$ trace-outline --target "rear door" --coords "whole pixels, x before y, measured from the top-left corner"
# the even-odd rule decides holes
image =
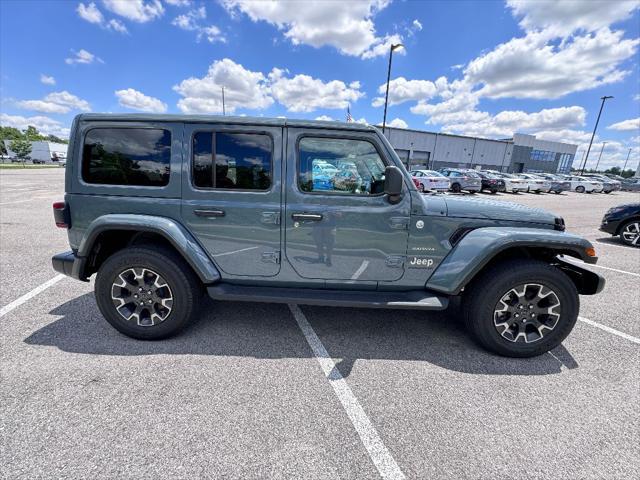
[[[225,275],[260,277],[276,275],[280,269],[280,240],[282,139],[282,127],[244,125],[240,126],[212,124],[185,124],[184,167],[187,174],[183,175],[182,216],[184,222]]]

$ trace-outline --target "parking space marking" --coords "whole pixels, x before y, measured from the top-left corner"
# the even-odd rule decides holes
[[[586,318],[582,317],[578,317],[578,321],[579,320],[590,325],[612,334],[619,336],[639,345],[640,343],[640,338],[638,338],[628,334],[612,328],[598,323]]]
[[[360,266],[353,275],[352,274],[351,280],[357,280],[362,274],[365,271],[369,264],[369,260],[363,260],[362,264]]]
[[[405,476],[382,441],[372,423],[336,366],[326,349],[298,305],[290,304],[289,308],[297,322],[322,369],[355,429],[374,464],[383,479],[405,479]]]
[[[250,247],[237,250],[228,252],[221,253],[213,255],[213,257],[219,257],[229,255],[246,251],[253,250],[258,248],[260,247],[256,246],[254,247]]]
[[[2,317],[16,308],[23,304],[43,291],[54,285],[64,278],[66,275],[60,274],[51,279],[35,288],[26,294],[22,296],[10,303],[0,309],[0,317]]]
[[[630,247],[623,245],[618,245],[607,242],[597,241],[599,240],[593,240],[594,242],[598,244],[612,247],[625,249],[629,251],[633,251],[631,249],[634,247]]]
[[[589,264],[590,267],[594,267],[603,269],[613,271],[620,273],[622,273],[638,277],[640,277],[640,274],[635,273],[622,270],[609,267],[607,267],[595,264]]]

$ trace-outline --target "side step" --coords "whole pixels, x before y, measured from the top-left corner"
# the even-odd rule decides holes
[[[275,303],[296,303],[312,305],[372,308],[443,310],[447,308],[449,301],[447,297],[434,295],[426,291],[419,290],[404,292],[362,291],[273,287],[252,286],[225,284],[217,284],[207,288],[209,296],[215,300],[244,301]]]

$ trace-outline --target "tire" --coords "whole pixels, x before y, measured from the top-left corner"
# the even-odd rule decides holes
[[[562,192],[560,190],[556,190],[554,193],[557,195],[558,195]]]
[[[604,191],[605,194],[609,194],[612,193],[612,190],[608,190],[610,191]]]
[[[498,191],[499,190],[494,190],[496,189],[490,191],[490,193],[495,195]]]
[[[637,248],[640,248],[640,219],[633,219],[626,222],[620,227],[619,234],[621,241],[627,245]]]
[[[420,183],[418,189],[420,193],[424,193],[425,191],[425,189],[424,184]]]
[[[518,259],[500,263],[481,273],[465,291],[463,315],[466,327],[472,338],[481,346],[497,354],[510,357],[531,357],[543,354],[559,345],[569,335],[577,320],[579,309],[579,298],[577,290],[571,279],[559,269],[541,261],[525,259]],[[498,308],[502,308],[507,305],[501,302],[512,289],[527,293],[540,291],[539,286],[552,291],[554,298],[548,295],[537,302],[523,299],[537,305],[530,311],[525,304],[521,311],[519,305],[507,307],[516,312],[539,312],[540,317],[546,320],[530,319],[527,315],[527,321],[536,322],[541,325],[545,323],[553,328],[536,328],[534,322],[523,326],[513,317],[513,329],[496,326],[495,322],[502,322],[503,316],[512,315],[507,312],[498,312]],[[538,308],[550,310],[548,302],[558,302],[551,315],[541,310],[536,310],[538,304],[543,306]],[[522,289],[524,285],[528,285],[526,290]],[[548,296],[553,300],[545,300]]]
[[[452,192],[456,193],[460,193],[461,191],[461,187],[459,183],[455,183],[451,185],[451,188]]]
[[[103,263],[98,272],[95,284],[95,294],[98,306],[105,319],[118,331],[132,338],[143,340],[158,340],[174,335],[185,327],[195,315],[203,289],[201,283],[190,268],[179,255],[169,249],[155,245],[126,248],[114,254]],[[138,312],[137,300],[132,299],[136,294],[136,299],[148,300],[158,307],[155,320],[151,315],[149,307]],[[153,289],[155,284],[167,285],[156,289],[153,294],[140,298],[145,292],[134,291],[136,287],[140,287],[141,282],[146,288]],[[114,296],[131,299],[130,303],[119,305],[122,313],[116,308]],[[131,288],[122,288],[115,284],[120,282]],[[162,305],[154,300],[162,299]],[[136,307],[135,311],[131,314],[131,307]],[[124,319],[124,315],[129,315],[129,320]],[[135,277],[139,273],[142,279]],[[137,319],[132,316],[138,314]]]
[[[585,191],[585,187],[583,186],[577,186],[575,190],[578,193],[584,193]]]

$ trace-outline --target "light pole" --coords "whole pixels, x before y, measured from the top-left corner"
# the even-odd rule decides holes
[[[227,115],[226,114],[225,105],[225,103],[224,86],[222,86],[222,102],[223,116]]]
[[[385,100],[384,110],[383,123],[383,135],[385,132],[386,123],[387,107],[388,101],[389,87],[391,68],[393,51],[399,48],[401,48],[404,46],[401,44],[392,44],[390,47],[388,70],[386,89]]]
[[[597,174],[597,172],[598,168],[601,157],[605,146],[608,142],[604,141],[602,144],[601,152],[600,152],[595,169]]]
[[[590,151],[596,132],[599,121],[604,105],[605,101],[608,99],[615,98],[612,96],[605,96],[601,97],[602,102],[601,105],[590,141],[589,146],[587,150],[585,159],[581,169],[581,175],[584,174],[584,170],[587,162]]]
[[[629,161],[630,154],[632,150],[632,148],[629,148],[627,157],[625,161],[624,166],[622,170],[621,175],[625,170],[627,165],[628,159]]]

